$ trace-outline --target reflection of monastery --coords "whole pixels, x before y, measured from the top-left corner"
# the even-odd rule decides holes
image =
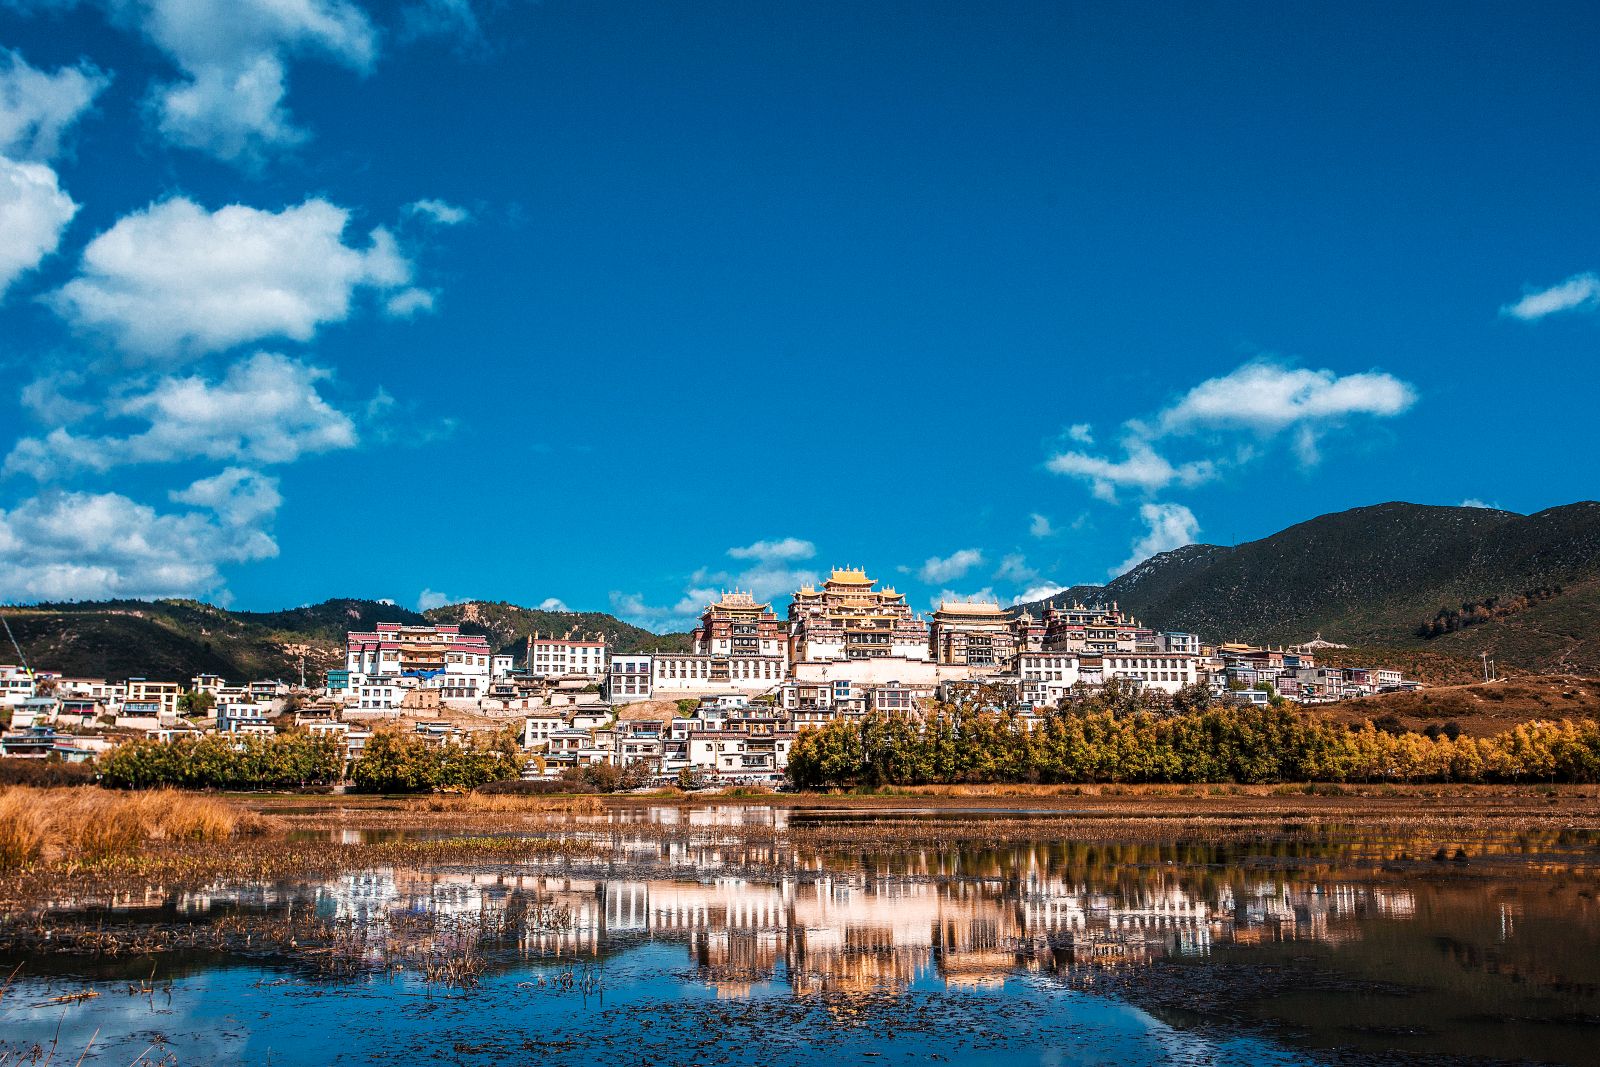
[[[503,948],[528,957],[594,958],[650,940],[682,943],[703,978],[725,996],[743,996],[753,984],[780,981],[799,995],[900,990],[919,980],[938,980],[949,986],[992,986],[1021,971],[1048,972],[1066,977],[1146,963],[1166,956],[1206,955],[1214,944],[1296,940],[1335,941],[1359,938],[1359,918],[1409,917],[1411,895],[1345,884],[1284,886],[1271,881],[1225,883],[1207,900],[1185,892],[1173,882],[1107,892],[1038,873],[1011,879],[838,876],[758,882],[730,875],[713,876],[719,865],[708,852],[704,880],[590,880],[546,874],[506,875],[389,870],[331,880],[315,890],[319,915],[368,931],[362,942],[380,947],[394,922],[424,915],[462,935],[474,925]]]

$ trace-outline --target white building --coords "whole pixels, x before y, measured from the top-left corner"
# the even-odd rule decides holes
[[[1157,636],[1161,651],[1172,654],[1198,656],[1201,650],[1200,641],[1197,634],[1183,632],[1161,632]]]
[[[378,622],[372,632],[350,632],[347,636],[346,668],[349,681],[346,700],[352,699],[358,707],[379,706],[362,702],[379,698],[375,693],[365,692],[369,680],[382,680],[382,688],[392,685],[402,688],[438,689],[442,698],[478,700],[486,693],[490,679],[491,652],[484,636],[462,634],[457,625],[417,626]],[[397,697],[391,706],[400,704]]]
[[[721,692],[742,692],[757,694],[772,690],[784,680],[784,662],[782,657],[728,657],[682,653],[655,653],[651,658],[651,694],[657,697],[709,695]]]
[[[608,696],[613,704],[623,704],[650,699],[652,692],[652,656],[647,654],[618,654],[611,656],[608,677]]]
[[[1199,678],[1196,657],[1161,653],[1133,653],[1121,651],[1103,656],[1102,681],[1116,678],[1139,683],[1142,687],[1173,693],[1187,686],[1196,684]]]
[[[16,707],[35,695],[35,684],[33,676],[23,668],[15,665],[0,665],[0,704]]]
[[[366,710],[394,710],[401,706],[406,690],[400,683],[400,679],[392,676],[377,676],[365,679],[358,685],[352,687],[351,692],[355,694],[354,707]]]
[[[1069,694],[1073,687],[1084,680],[1079,655],[1067,652],[1024,652],[1019,657],[1020,698],[1036,707],[1053,707]]]
[[[607,649],[604,633],[583,634],[574,629],[563,636],[534,634],[529,643],[529,673],[536,677],[583,677],[598,681],[606,673]]]

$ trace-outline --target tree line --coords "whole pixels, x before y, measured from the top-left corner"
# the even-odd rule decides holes
[[[1016,714],[972,705],[938,704],[921,713],[872,713],[856,721],[839,720],[798,737],[789,755],[788,775],[801,788],[928,784],[994,783],[1559,782],[1600,782],[1600,727],[1593,722],[1529,722],[1490,738],[1386,732],[1369,723],[1353,728],[1319,720],[1290,707],[1215,706],[1167,714],[1143,710],[1054,709],[1031,726]]]
[[[1463,603],[1458,608],[1442,607],[1435,614],[1418,625],[1415,632],[1420,638],[1431,639],[1466,628],[1519,613],[1534,605],[1560,595],[1563,591],[1560,585],[1536,587],[1511,596],[1495,596]]]
[[[416,792],[435,789],[469,789],[485,783],[520,776],[524,761],[514,734],[509,729],[490,735],[470,735],[459,743],[439,743],[419,734],[383,729],[372,734],[359,758],[347,766],[345,740],[333,735],[291,731],[268,735],[226,733],[164,742],[145,738],[125,742],[101,757],[98,766],[103,784],[120,788],[170,787],[200,789],[253,790],[333,785],[351,779],[359,792]]]

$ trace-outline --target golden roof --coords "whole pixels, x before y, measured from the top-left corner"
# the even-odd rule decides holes
[[[997,603],[974,602],[964,601],[941,601],[937,610],[942,613],[974,615],[988,615],[999,614],[1003,611]]]
[[[864,569],[854,568],[834,568],[829,579],[829,584],[869,585],[873,584],[873,580],[866,575]]]

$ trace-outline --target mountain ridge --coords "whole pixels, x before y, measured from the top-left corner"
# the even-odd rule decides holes
[[[1154,556],[1105,584],[1074,586],[1052,599],[1114,601],[1151,627],[1198,632],[1207,641],[1227,639],[1289,643],[1320,636],[1344,644],[1436,651],[1473,659],[1481,653],[1505,657],[1521,669],[1600,672],[1600,502],[1581,501],[1525,515],[1494,509],[1386,502],[1308,519],[1267,537],[1233,546],[1189,545]],[[1440,610],[1557,587],[1562,591],[1515,613],[1430,639],[1418,635],[1417,628]],[[1018,606],[1037,613],[1053,598]]]
[[[1103,585],[1074,585],[1051,600],[1114,601],[1149,626],[1197,632],[1205,639],[1292,643],[1318,636],[1377,655],[1390,649],[1397,661],[1458,662],[1469,670],[1483,653],[1522,671],[1600,674],[1600,502],[1581,501],[1525,515],[1500,510],[1387,502],[1311,518],[1267,537],[1235,546],[1189,545],[1156,555]],[[276,611],[233,611],[196,600],[108,601],[3,608],[31,665],[72,675],[185,679],[203,671],[231,678],[297,677],[303,653],[309,681],[341,662],[344,631],[369,628],[377,622],[458,623],[468,632],[483,633],[497,651],[518,656],[529,632],[604,631],[617,651],[687,650],[689,634],[655,634],[603,612],[556,612],[479,599],[418,612],[384,601],[334,597],[321,603]],[[1443,612],[1449,617],[1432,637],[1418,632]],[[1037,613],[1048,600],[1024,605]]]
[[[333,597],[317,604],[269,612],[233,611],[197,600],[177,599],[51,603],[1,608],[31,667],[69,675],[118,679],[133,677],[184,681],[200,673],[219,674],[234,682],[257,678],[298,678],[303,654],[308,682],[319,683],[325,671],[342,663],[345,632],[388,621],[407,624],[460,623],[464,632],[486,634],[496,651],[516,653],[529,632],[564,632],[572,627],[608,633],[618,651],[687,648],[689,634],[658,635],[604,613],[540,611],[499,602],[472,601],[418,612],[388,602]],[[10,661],[12,649],[0,653],[0,661]]]

